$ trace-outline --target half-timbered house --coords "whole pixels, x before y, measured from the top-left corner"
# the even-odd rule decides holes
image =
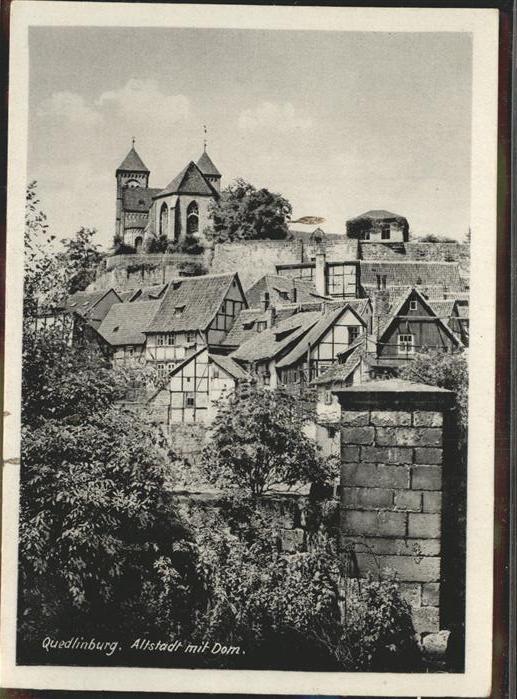
[[[210,354],[207,347],[201,347],[196,352],[179,364],[170,372],[166,381],[149,400],[148,404],[154,418],[163,425],[182,423],[211,423],[217,413],[218,403],[235,390],[239,382],[250,378],[243,368],[230,357]]]

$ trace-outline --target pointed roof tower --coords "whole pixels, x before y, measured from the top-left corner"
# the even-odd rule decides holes
[[[221,177],[221,174],[218,170],[209,156],[205,149],[200,157],[197,162],[198,167],[204,176],[217,177]]]
[[[125,171],[126,172],[138,172],[149,173],[149,171],[136,151],[134,147],[134,139],[133,139],[131,148],[129,152],[123,161],[117,169],[117,173]]]

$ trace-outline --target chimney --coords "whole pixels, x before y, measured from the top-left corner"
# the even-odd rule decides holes
[[[293,281],[293,286],[291,290],[291,301],[294,303],[298,302],[297,301],[297,289]]]
[[[267,291],[263,293],[262,300],[262,310],[265,311],[269,308],[270,304],[270,295],[268,291]]]
[[[372,293],[372,312],[373,316],[372,329],[372,333],[377,340],[378,338],[379,327],[390,310],[390,295],[388,290],[377,290]]]
[[[326,256],[325,252],[320,250],[316,252],[315,259],[315,282],[316,292],[320,295],[325,296],[327,291],[326,288]]]
[[[273,306],[269,306],[268,325],[269,328],[273,328],[276,323],[276,316],[277,318],[276,308]]]

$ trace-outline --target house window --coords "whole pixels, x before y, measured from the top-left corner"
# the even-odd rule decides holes
[[[332,403],[332,393],[330,390],[326,390],[325,393],[325,404],[327,405],[331,405]]]
[[[414,336],[411,334],[398,334],[398,354],[414,354]]]
[[[133,356],[135,352],[134,348],[133,346],[129,346],[125,349],[127,349],[127,355],[129,356]]]
[[[164,336],[165,340],[164,344],[166,344],[169,346],[174,346],[176,338],[174,333],[168,333]]]
[[[362,235],[362,239],[365,240],[370,240],[370,231],[364,231]]]
[[[174,311],[174,315],[177,316],[183,315],[182,314],[185,308],[185,305],[180,305],[182,306],[176,306]]]
[[[411,300],[409,303],[409,310],[412,311],[416,311],[417,309],[417,301],[415,300]]]
[[[186,335],[186,342],[189,344],[195,343],[196,339],[196,333],[194,332],[187,332]]]
[[[195,400],[195,393],[193,392],[185,392],[184,397],[185,402],[184,404],[185,408],[194,408],[196,403]]]
[[[166,364],[159,362],[161,363],[157,363],[156,368],[159,377],[162,378],[165,376],[166,370]]]
[[[163,346],[165,343],[165,338],[166,336],[162,334],[158,334],[160,335],[157,335],[157,346]]]
[[[198,205],[196,201],[192,201],[188,206],[187,211],[187,235],[197,235],[199,228],[199,209]]]
[[[265,386],[269,386],[270,384],[270,372],[265,372],[263,375],[263,382]]]
[[[383,225],[381,231],[381,239],[384,240],[389,240],[390,238],[390,226],[388,225]]]
[[[217,366],[213,366],[212,371],[212,378],[215,379],[219,378],[219,369]]]
[[[360,334],[360,330],[359,326],[351,326],[349,327],[348,328],[348,343],[351,344],[355,342],[358,338]]]
[[[260,321],[256,323],[256,329],[259,333],[267,329],[267,322],[265,321]]]

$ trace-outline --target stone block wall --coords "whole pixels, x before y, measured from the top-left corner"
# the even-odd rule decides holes
[[[403,391],[380,394],[375,391],[376,385],[387,384],[395,386],[396,382],[371,382],[371,392],[347,393],[346,389],[338,394],[343,409],[341,419],[342,424],[340,542],[341,550],[353,553],[360,575],[383,575],[391,571],[400,582],[401,591],[412,606],[415,630],[420,633],[436,632],[441,628],[440,609],[440,590],[442,559],[442,472],[444,468],[444,427],[451,394],[438,388],[436,394],[429,393],[429,387],[424,395],[405,386]]]

